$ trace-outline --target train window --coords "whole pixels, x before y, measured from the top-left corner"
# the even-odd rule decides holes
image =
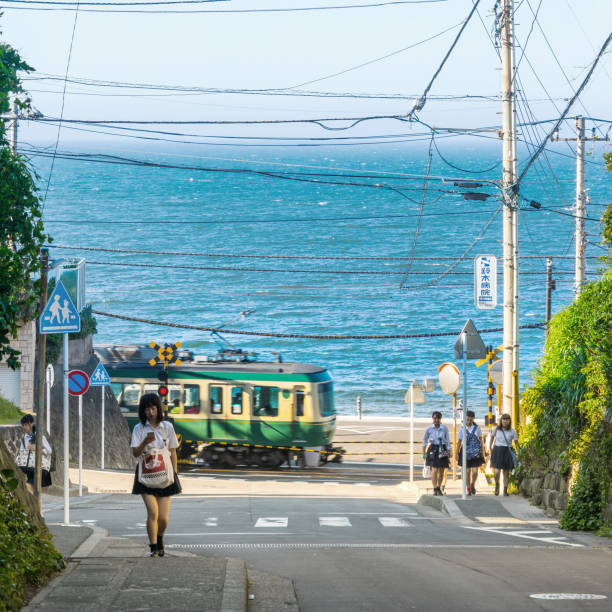
[[[279,387],[274,387],[254,386],[253,391],[253,414],[256,416],[278,416],[278,410],[279,404],[278,400],[279,392]]]
[[[231,394],[231,410],[232,414],[242,414],[243,410],[243,396],[241,387],[232,387]]]
[[[117,397],[121,412],[131,412],[137,410],[140,397],[140,385],[132,383],[125,383],[120,385],[116,384],[111,386]],[[117,393],[117,387],[119,387],[118,394]]]
[[[296,416],[299,417],[304,416],[304,404],[305,394],[303,390],[295,390],[296,404]]]
[[[333,382],[327,382],[319,385],[318,390],[319,403],[320,411],[322,416],[330,416],[335,414],[334,398],[333,391]]]
[[[184,414],[200,414],[200,389],[199,385],[184,385],[183,396]]]
[[[182,411],[180,406],[181,394],[181,390],[180,385],[171,384],[167,386],[169,390],[168,397],[168,412],[172,414],[180,414]],[[144,393],[147,394],[151,393],[156,395],[159,387],[159,383],[153,384],[144,384]],[[162,400],[162,405],[164,404],[164,400]]]
[[[221,414],[223,411],[223,387],[217,386],[209,386],[209,392],[210,412],[213,414]]]

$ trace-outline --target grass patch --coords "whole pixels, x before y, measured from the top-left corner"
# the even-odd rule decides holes
[[[13,424],[17,423],[25,413],[23,412],[16,406],[11,402],[1,397],[0,398],[0,425]]]

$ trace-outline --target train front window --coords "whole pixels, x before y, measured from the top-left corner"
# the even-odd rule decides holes
[[[253,414],[256,416],[270,416],[274,417],[278,416],[279,402],[278,398],[279,392],[279,387],[274,387],[254,386],[253,391]]]
[[[320,411],[322,416],[330,416],[336,414],[334,402],[333,387],[333,382],[327,382],[319,385],[318,390],[319,403]]]
[[[223,388],[219,386],[209,386],[209,402],[210,412],[213,414],[221,414],[223,411],[223,399],[222,401],[223,393]]]
[[[241,387],[232,387],[231,394],[231,410],[232,414],[242,414],[243,410],[243,396]]]
[[[117,398],[121,412],[132,412],[138,409],[138,405],[140,397],[140,385],[133,383],[125,383],[121,384],[115,383],[111,385],[111,387]]]
[[[200,389],[199,385],[184,385],[183,392],[183,396],[184,414],[200,414]]]

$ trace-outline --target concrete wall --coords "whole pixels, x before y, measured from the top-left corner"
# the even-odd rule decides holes
[[[21,352],[20,360],[21,364],[20,373],[19,398],[11,398],[23,411],[32,411],[34,406],[34,379],[35,357],[36,327],[36,321],[31,321],[19,327],[17,338],[10,341],[10,346]],[[8,394],[2,393],[2,388],[0,388],[0,395],[7,396]],[[7,367],[4,363],[1,367]]]

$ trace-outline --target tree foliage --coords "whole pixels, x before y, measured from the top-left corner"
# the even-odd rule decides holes
[[[522,407],[530,421],[521,438],[527,464],[524,476],[528,476],[529,468],[560,459],[564,465],[563,471],[574,474],[569,501],[561,520],[561,526],[568,529],[593,530],[603,527],[607,519],[605,509],[610,503],[610,489],[612,481],[612,438],[607,420],[610,414],[612,398],[612,269],[608,266],[599,282],[588,284],[576,302],[556,315],[550,323],[543,357],[534,377],[534,385],[523,394]],[[604,229],[602,242],[610,249],[612,245],[612,204],[603,215]]]
[[[0,359],[5,359],[11,368],[19,367],[19,352],[9,346],[11,339],[16,337],[19,324],[35,317],[38,285],[33,279],[40,269],[40,249],[48,238],[45,234],[41,217],[41,205],[33,175],[23,157],[12,153],[7,138],[7,122],[3,120],[0,124]],[[18,73],[32,70],[13,48],[0,42],[0,113],[6,113],[10,110],[12,97],[23,93]],[[18,108],[25,109],[30,102],[26,99],[16,97]]]

